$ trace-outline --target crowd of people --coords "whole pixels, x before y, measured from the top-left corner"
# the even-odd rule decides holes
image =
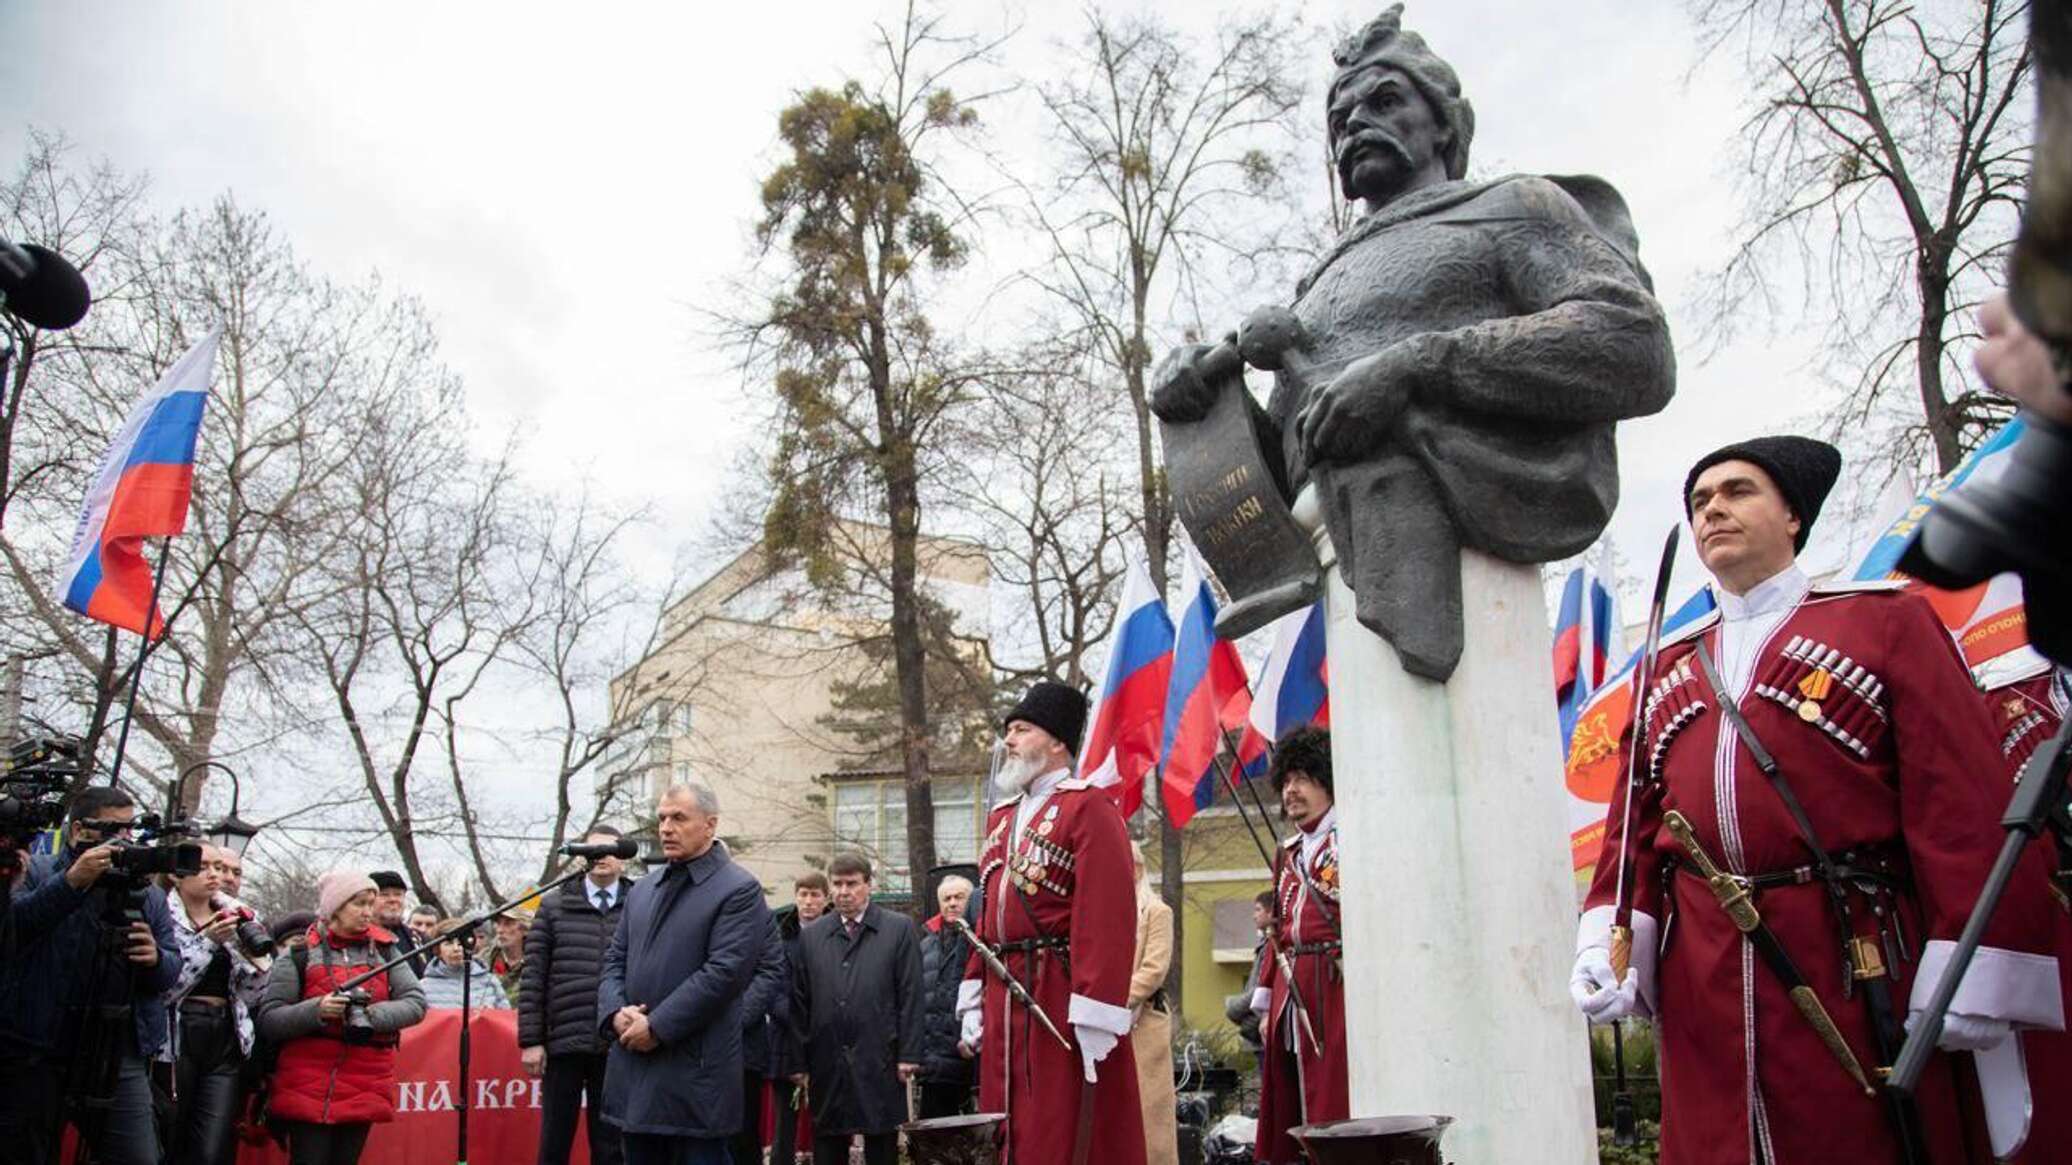
[[[263,920],[241,900],[242,855],[210,845],[193,873],[132,876],[117,861],[138,811],[120,789],[93,786],[77,797],[57,852],[30,860],[13,890],[8,978],[0,995],[0,1161],[53,1162],[68,1125],[109,1165],[232,1162],[243,1137],[273,1136],[296,1165],[346,1165],[359,1159],[373,1125],[396,1118],[397,1048],[432,1008],[513,1009],[521,1069],[539,1080],[540,1162],[566,1162],[581,1127],[593,1162],[848,1162],[855,1146],[871,1164],[896,1160],[901,1125],[969,1113],[980,1104],[1009,1116],[1004,1133],[1028,1154],[1099,1127],[1154,1163],[1177,1159],[1166,980],[1173,928],[1111,799],[1071,775],[1088,708],[1081,692],[1040,683],[1005,721],[1008,760],[977,880],[951,873],[932,888],[935,910],[923,921],[879,903],[876,872],[866,855],[846,852],[791,879],[790,902],[771,911],[763,888],[718,842],[719,803],[703,785],[671,787],[655,805],[660,857],[636,880],[618,855],[592,858],[581,876],[482,925],[410,901],[409,882],[397,871],[336,869],[318,878],[311,910]],[[609,851],[621,832],[601,825],[582,840]]]

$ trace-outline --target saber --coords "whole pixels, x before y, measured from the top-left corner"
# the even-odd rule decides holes
[[[1738,930],[1748,937],[1766,964],[1784,984],[1795,1007],[1841,1066],[1868,1096],[1877,1095],[1860,1064],[1819,999],[1790,958],[1778,938],[1763,921],[1754,904],[1749,886],[1742,880],[1717,868],[1695,837],[1687,819],[1674,809],[1664,815],[1664,824],[1690,857],[1691,861]]]
[[[993,948],[989,947],[970,927],[964,919],[960,917],[949,921],[972,945],[988,968],[1001,979],[1011,997],[1025,1006],[1038,1022],[1068,1051],[1074,1050],[1072,1043],[1064,1036],[1029,992],[1013,975]]]
[[[1632,942],[1631,918],[1633,907],[1629,894],[1629,872],[1633,844],[1630,832],[1640,787],[1641,763],[1646,727],[1646,701],[1658,658],[1667,597],[1681,527],[1673,524],[1664,542],[1653,593],[1642,657],[1636,669],[1632,713],[1632,739],[1627,758],[1626,801],[1623,812],[1615,887],[1613,922],[1609,931],[1610,944],[1609,957],[1615,982],[1622,982],[1631,964]]]

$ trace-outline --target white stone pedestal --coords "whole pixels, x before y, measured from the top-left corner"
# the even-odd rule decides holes
[[[1341,873],[1352,1114],[1444,1114],[1457,1120],[1444,1142],[1448,1160],[1477,1165],[1583,1165],[1597,1160],[1586,1026],[1566,994],[1576,915],[1551,674],[1550,638],[1539,571],[1468,551],[1461,562],[1466,646],[1458,669],[1444,686],[1406,673],[1388,643],[1359,623],[1310,488],[1303,491],[1294,514],[1313,534],[1328,577],[1325,599]]]

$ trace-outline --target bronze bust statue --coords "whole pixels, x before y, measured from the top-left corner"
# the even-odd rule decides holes
[[[1662,309],[1654,298],[1624,201],[1597,177],[1465,176],[1475,117],[1453,69],[1402,25],[1399,3],[1339,45],[1328,95],[1328,142],[1345,197],[1363,202],[1362,213],[1299,282],[1292,306],[1260,308],[1221,344],[1179,347],[1158,369],[1151,405],[1163,421],[1169,465],[1198,469],[1230,462],[1228,435],[1212,446],[1196,423],[1230,392],[1240,396],[1284,501],[1313,487],[1361,622],[1391,643],[1407,670],[1438,681],[1449,678],[1462,650],[1460,556],[1464,546],[1517,563],[1541,563],[1580,552],[1599,535],[1618,500],[1614,422],[1659,411],[1674,393],[1674,358]],[[1227,588],[1257,541],[1234,538],[1219,552],[1189,523],[1191,534]],[[1244,364],[1276,374],[1263,411],[1243,388]]]

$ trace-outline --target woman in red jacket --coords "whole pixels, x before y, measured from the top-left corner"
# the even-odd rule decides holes
[[[406,960],[359,987],[368,998],[359,1004],[335,987],[396,955],[396,937],[373,922],[376,888],[370,878],[357,871],[334,870],[318,879],[317,920],[304,935],[305,951],[275,960],[257,1021],[260,1035],[280,1047],[268,1114],[287,1129],[291,1165],[355,1165],[373,1123],[393,1120],[396,1048],[401,1030],[422,1020],[426,1009],[423,993]]]

